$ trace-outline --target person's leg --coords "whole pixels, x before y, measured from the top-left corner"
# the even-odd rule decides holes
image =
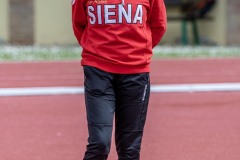
[[[87,149],[85,153],[84,160],[106,160],[108,156],[110,150],[112,131],[113,119],[115,108],[115,97],[113,88],[112,83],[113,76],[110,74],[93,67],[84,66],[84,70],[85,80],[84,84],[85,86],[85,99],[87,115],[88,125],[88,129],[89,135]]]
[[[149,98],[150,90],[149,73],[143,73],[141,74],[119,75],[115,82],[116,108],[115,115],[116,115],[115,119],[116,127],[115,136],[116,146],[118,154],[119,160],[139,160],[140,156],[140,150],[143,133],[144,126],[146,118]]]

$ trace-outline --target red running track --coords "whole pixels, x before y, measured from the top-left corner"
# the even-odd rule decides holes
[[[165,84],[188,83],[208,83],[215,82],[213,83],[232,82],[240,82],[240,59],[216,59],[206,60],[202,60],[165,60],[153,61],[151,67],[151,80],[153,84]],[[4,63],[0,64],[0,87],[13,87],[54,86],[76,86],[83,85],[82,69],[78,61],[73,61],[69,62],[53,62],[31,63]]]
[[[208,93],[171,93],[152,94],[150,104],[143,142],[141,156],[141,160],[240,160],[240,92],[210,92]],[[55,96],[6,97],[0,97],[0,141],[0,160],[78,160],[82,159],[87,137],[84,102],[83,95],[57,95]],[[152,82],[157,84],[170,83],[194,83],[239,82],[240,78],[240,59],[232,60],[170,60],[154,61],[152,65]],[[0,64],[0,87],[18,87],[41,86],[75,86],[82,85],[82,71],[77,62],[55,62],[53,63],[28,63],[24,64],[16,63],[8,63]],[[109,159],[113,160],[117,159],[113,144]]]

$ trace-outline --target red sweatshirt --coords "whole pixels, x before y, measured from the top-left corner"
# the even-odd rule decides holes
[[[164,0],[73,0],[72,4],[72,17],[74,33],[79,43],[83,48],[81,64],[95,67],[105,71],[113,73],[128,74],[134,73],[149,72],[149,66],[152,53],[152,48],[156,46],[163,36],[166,30],[166,11],[164,3]]]

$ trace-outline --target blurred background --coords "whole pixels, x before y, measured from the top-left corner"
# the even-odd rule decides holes
[[[73,45],[77,43],[74,37],[71,26],[71,0],[53,0],[49,1],[43,0],[0,0],[0,7],[1,12],[0,17],[0,43],[38,45]],[[196,26],[199,42],[201,45],[235,45],[240,44],[240,20],[238,17],[240,12],[239,7],[239,0],[217,0],[213,6],[209,0],[165,0],[168,11],[168,30],[161,44],[165,44],[172,45],[181,43],[185,43],[182,38],[188,34],[189,40],[188,44],[191,44],[191,38],[194,43],[194,34],[192,30],[193,26],[192,20],[196,17]],[[183,20],[185,17],[188,22],[183,24]],[[187,28],[185,32],[183,25]],[[201,15],[195,15],[199,13]]]
[[[143,141],[141,159],[148,160],[240,160],[240,154],[240,46],[240,0],[165,0],[167,8],[168,22],[167,32],[159,45],[153,49],[154,54],[151,66],[151,96],[145,132]],[[84,79],[82,68],[79,63],[82,49],[77,43],[72,31],[71,12],[71,0],[0,0],[0,132],[0,160],[78,160],[83,156],[87,142],[87,129],[84,98]],[[118,159],[115,149],[114,139],[109,160]]]

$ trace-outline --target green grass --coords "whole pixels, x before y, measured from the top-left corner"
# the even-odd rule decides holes
[[[37,46],[16,46],[2,45],[0,48],[0,62],[9,61],[35,61],[54,60],[52,61],[59,60],[80,60],[81,56],[82,48],[74,46],[72,47],[53,46],[49,47]],[[215,47],[197,47],[185,46],[187,47],[179,46],[163,46],[154,48],[154,59],[162,58],[212,58],[235,57],[240,57],[240,47],[221,47],[223,46]]]
[[[55,46],[49,47],[29,46],[0,46],[0,61],[35,61],[54,60],[79,60],[80,58],[80,54],[82,50],[80,47],[63,47]]]
[[[187,46],[174,46],[176,47],[168,46],[164,46],[162,47],[158,47],[154,49],[154,58],[221,58],[240,57],[240,47],[227,47],[219,46],[213,47],[201,46],[197,47]]]

